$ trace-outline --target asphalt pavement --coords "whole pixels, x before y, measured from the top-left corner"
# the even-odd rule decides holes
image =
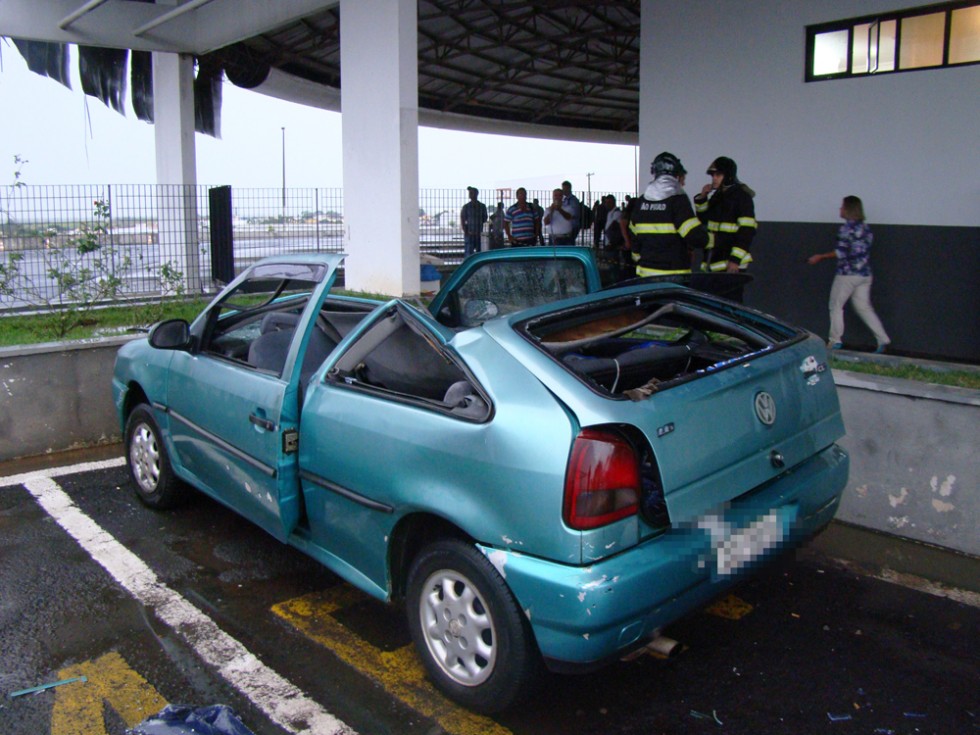
[[[864,733],[878,735],[980,733],[980,610],[974,593],[942,597],[870,577],[811,549],[789,555],[712,607],[684,618],[664,632],[682,644],[670,660],[646,655],[585,676],[548,676],[527,703],[491,720],[468,713],[445,700],[426,683],[411,648],[401,610],[364,596],[315,563],[201,494],[174,512],[153,512],[138,504],[118,457],[80,471],[0,464],[0,519],[0,733],[7,735],[119,735],[166,703],[230,705],[256,735],[299,733],[549,735],[695,733]],[[10,697],[11,692],[51,684],[40,692]]]

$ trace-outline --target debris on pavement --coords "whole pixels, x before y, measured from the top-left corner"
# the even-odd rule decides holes
[[[29,688],[12,692],[7,696],[11,699],[30,694],[39,693],[46,690],[68,684],[78,682],[86,682],[88,677],[81,676],[79,677],[74,677]]]
[[[719,719],[717,715],[716,710],[712,710],[711,714],[709,715],[695,710],[691,710],[690,713],[691,716],[698,719],[713,720],[717,725],[722,726],[723,722]]]

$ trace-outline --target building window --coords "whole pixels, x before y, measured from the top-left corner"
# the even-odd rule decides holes
[[[951,28],[949,48],[949,64],[976,63],[980,56],[980,3],[975,5],[954,10],[951,15]]]
[[[980,63],[980,2],[953,2],[816,25],[807,27],[806,82],[866,75]]]

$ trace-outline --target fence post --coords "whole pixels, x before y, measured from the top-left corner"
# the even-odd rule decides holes
[[[112,186],[107,184],[107,193],[106,197],[108,210],[107,225],[109,240],[109,248],[112,278],[116,277],[116,259],[117,255],[115,247],[115,240],[112,222],[114,213],[112,195]]]
[[[211,278],[225,284],[230,283],[234,278],[234,263],[232,191],[232,186],[222,186],[209,189],[210,242],[211,246]]]

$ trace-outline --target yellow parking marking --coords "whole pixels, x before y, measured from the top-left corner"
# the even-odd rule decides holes
[[[734,595],[729,595],[718,600],[704,609],[706,613],[731,620],[738,620],[752,612],[754,608],[752,605]]]
[[[426,679],[424,670],[411,644],[389,652],[383,651],[362,639],[331,616],[338,611],[369,598],[349,585],[340,586],[283,602],[271,608],[274,613],[309,638],[330,650],[343,661],[379,683],[393,696],[420,714],[434,720],[450,735],[512,735],[510,731],[488,718],[470,712],[454,704],[438,692]]]
[[[102,711],[106,703],[116,712],[130,729],[149,716],[158,712],[167,705],[167,701],[117,653],[111,652],[93,661],[86,662],[63,669],[58,673],[61,678],[85,676],[88,682],[75,686],[58,688],[52,712],[51,735],[108,735]]]

